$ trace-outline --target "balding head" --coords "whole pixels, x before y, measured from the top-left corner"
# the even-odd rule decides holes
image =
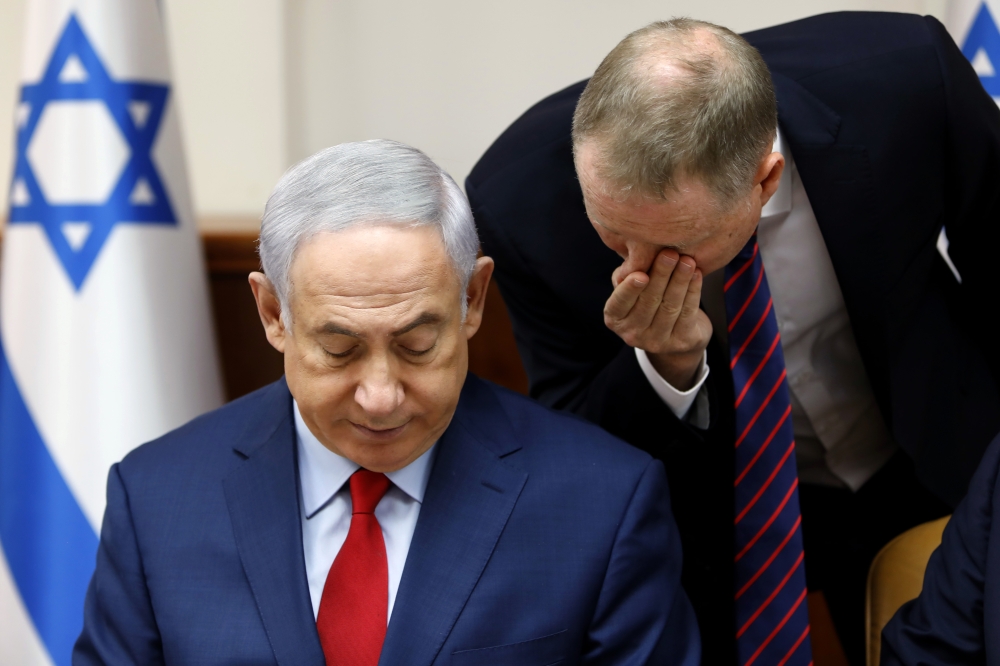
[[[706,184],[720,209],[728,209],[749,192],[761,159],[770,151],[777,123],[776,104],[769,71],[759,53],[739,35],[719,26],[689,19],[656,22],[628,35],[601,63],[582,95],[574,115],[573,144],[578,156],[583,145],[588,143],[597,175],[610,195],[626,198],[637,194],[655,198],[663,198],[680,177],[694,177]]]

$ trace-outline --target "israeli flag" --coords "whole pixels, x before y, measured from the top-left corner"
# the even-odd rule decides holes
[[[1000,32],[996,21],[1000,14],[1000,0],[950,0],[946,10],[945,25],[965,56],[970,60],[986,91],[1000,104]]]
[[[0,264],[0,664],[69,664],[72,646],[81,631],[84,596],[95,562],[109,466],[135,447],[222,403],[222,396],[201,251],[192,215],[161,18],[156,0],[29,0],[21,90],[16,115],[16,155]]]

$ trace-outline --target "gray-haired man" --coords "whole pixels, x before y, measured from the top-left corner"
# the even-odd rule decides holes
[[[285,355],[285,378],[133,451],[111,470],[97,567],[87,596],[84,629],[74,651],[73,664],[283,664],[289,666],[443,666],[584,664],[697,666],[700,654],[695,618],[680,584],[680,549],[661,463],[592,426],[468,375],[468,340],[479,328],[493,262],[477,256],[478,242],[468,203],[453,180],[420,151],[389,140],[330,147],[290,169],[278,183],[263,216],[260,249],[264,272],[249,276],[269,342]]]
[[[908,526],[946,513],[960,499],[983,451],[1000,426],[1000,352],[991,318],[996,299],[990,267],[1000,240],[1000,114],[961,53],[935,19],[898,14],[844,13],[821,16],[740,36],[720,27],[683,19],[653,24],[629,36],[611,52],[591,79],[555,94],[527,112],[485,154],[466,182],[486,251],[498,260],[497,280],[508,306],[535,398],[579,413],[665,461],[685,550],[684,583],[698,614],[708,663],[799,663],[809,638],[802,621],[802,543],[809,589],[823,592],[851,662],[863,663],[864,587],[868,564],[881,545]]]

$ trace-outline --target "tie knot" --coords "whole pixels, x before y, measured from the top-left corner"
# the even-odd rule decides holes
[[[391,484],[390,480],[382,473],[378,473],[363,469],[359,469],[350,478],[350,489],[354,514],[364,513],[369,514],[373,513],[378,504],[389,488]]]

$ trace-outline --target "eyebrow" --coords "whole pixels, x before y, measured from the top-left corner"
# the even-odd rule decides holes
[[[390,334],[394,337],[404,334],[420,326],[430,324],[437,324],[442,321],[442,317],[437,314],[426,312],[420,315],[410,323]],[[362,338],[360,334],[332,323],[326,323],[321,327],[320,331],[325,334],[334,335],[342,335],[357,338]]]
[[[437,314],[426,312],[419,316],[409,324],[391,333],[392,336],[397,336],[402,335],[420,326],[430,324],[437,324],[442,321],[442,317]]]
[[[320,329],[320,333],[335,335],[343,335],[356,338],[362,337],[359,334],[350,330],[331,323],[325,323]]]

